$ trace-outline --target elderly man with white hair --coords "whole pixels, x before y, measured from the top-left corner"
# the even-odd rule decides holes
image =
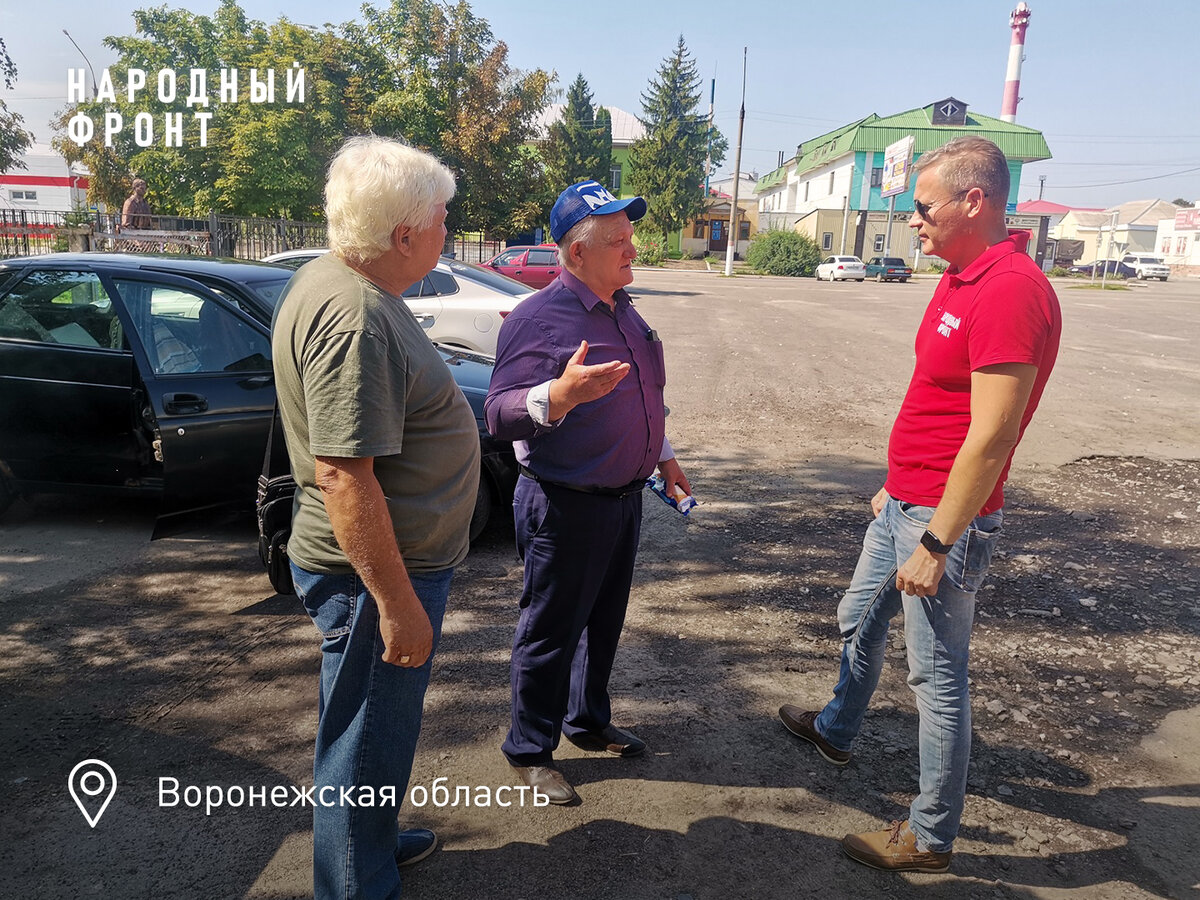
[[[479,442],[473,414],[443,360],[401,298],[402,291],[428,273],[437,262],[445,237],[446,204],[456,189],[452,173],[432,156],[394,140],[371,136],[349,139],[332,161],[325,192],[331,252],[298,270],[281,301],[273,326],[273,355],[279,406],[297,492],[288,552],[295,587],[321,636],[322,656],[314,779],[314,883],[316,898],[396,898],[402,889],[398,867],[423,859],[437,844],[429,830],[398,831],[397,812],[410,775],[426,691],[453,570],[467,553],[469,525],[478,488]],[[341,802],[345,788],[355,803]]]

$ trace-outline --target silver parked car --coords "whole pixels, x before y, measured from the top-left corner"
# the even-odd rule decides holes
[[[443,257],[432,272],[405,291],[402,296],[431,339],[438,344],[495,356],[499,326],[520,300],[534,293],[529,287],[490,269]],[[266,257],[263,261],[296,269],[327,252],[327,248],[309,248],[284,252]]]
[[[838,280],[855,280],[861,282],[866,278],[866,268],[864,264],[858,257],[837,255],[828,257],[816,267],[815,275],[818,280],[827,280],[831,282]]]

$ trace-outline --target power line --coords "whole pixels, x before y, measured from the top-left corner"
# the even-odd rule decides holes
[[[1088,188],[1114,186],[1118,186],[1156,180],[1184,175],[1200,171],[1200,166],[1176,172],[1142,178],[1123,181],[1091,184],[1065,185],[1054,185],[1054,190],[1067,189]]]

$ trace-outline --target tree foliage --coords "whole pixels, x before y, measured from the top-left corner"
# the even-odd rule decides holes
[[[764,274],[799,277],[812,276],[824,255],[815,240],[810,235],[778,229],[759,232],[753,236],[747,255],[747,263],[756,271]]]
[[[1186,208],[1194,208],[1194,202],[1183,198],[1175,198],[1172,202],[1174,205]]]
[[[696,64],[681,35],[673,53],[664,60],[648,90],[642,94],[643,123],[647,135],[633,144],[630,159],[630,179],[636,192],[646,197],[648,203],[647,224],[665,235],[677,230],[701,214],[704,208],[705,159],[710,152],[710,134],[707,119],[697,111],[701,96]],[[711,163],[716,167],[724,158],[728,143],[714,129],[711,135]]]
[[[81,103],[77,108],[98,123],[97,135],[81,148],[64,137],[55,142],[70,160],[81,159],[92,172],[88,198],[119,206],[134,174],[146,179],[156,214],[202,215],[211,209],[249,215],[313,218],[320,215],[325,176],[330,158],[346,137],[367,132],[399,137],[438,156],[457,173],[460,189],[449,210],[448,228],[521,229],[537,218],[536,204],[527,200],[542,175],[523,150],[536,115],[546,102],[551,76],[540,70],[524,75],[508,67],[506,45],[493,39],[486,21],[475,16],[466,0],[448,8],[432,0],[394,0],[385,8],[363,7],[363,21],[315,29],[282,19],[270,25],[249,19],[235,0],[223,0],[212,17],[163,6],[134,12],[135,35],[107,37],[105,43],[120,55],[110,72],[118,89],[115,101]],[[165,147],[160,131],[149,148],[135,145],[133,123],[138,112],[151,112],[156,129],[161,129],[164,113],[185,112],[184,147]],[[207,147],[200,147],[192,108],[183,106],[189,69],[205,69],[211,78]],[[250,68],[276,71],[276,102],[251,103],[248,98]],[[306,96],[302,103],[287,103],[283,76],[295,60],[305,69]],[[180,87],[176,103],[161,103],[151,83],[160,69],[175,69]],[[219,103],[221,69],[239,71],[239,103]],[[130,103],[123,89],[129,68],[145,69],[149,86]],[[126,125],[108,148],[104,146],[102,125],[106,111],[120,112]],[[65,130],[76,107],[62,111],[58,125]]]
[[[611,116],[606,109],[594,107],[590,88],[580,73],[567,91],[567,100],[560,118],[550,126],[544,154],[549,182],[560,189],[583,180],[593,180],[610,187],[612,163],[612,127]]]
[[[542,190],[542,171],[526,147],[533,134],[535,118],[547,104],[552,75],[540,69],[525,73],[512,69],[507,62],[507,45],[495,39],[486,20],[475,16],[466,0],[449,7],[432,0],[393,0],[387,8],[363,7],[364,26],[347,26],[351,38],[361,40],[376,56],[382,72],[382,89],[372,105],[369,116],[375,133],[396,135],[437,155],[458,177],[458,193],[448,209],[447,228],[452,231],[476,229],[504,236],[532,229],[541,217],[538,195]]]
[[[0,97],[0,174],[15,168],[25,168],[24,162],[19,158],[31,146],[33,135],[24,128],[23,119],[20,115],[8,109],[4,100]],[[3,38],[0,38],[0,75],[3,79],[5,89],[12,90],[17,77],[17,68],[9,56]]]

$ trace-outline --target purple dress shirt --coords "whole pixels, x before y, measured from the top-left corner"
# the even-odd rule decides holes
[[[665,368],[661,341],[633,307],[625,290],[616,292],[614,311],[565,268],[553,283],[519,303],[500,328],[496,363],[485,404],[486,426],[497,439],[513,441],[517,460],[542,479],[572,486],[618,488],[652,475],[663,449]],[[525,401],[531,388],[560,376],[583,339],[590,345],[583,364],[594,365],[616,360],[631,363],[631,370],[608,395],[575,407],[557,424],[542,427],[530,415]]]

